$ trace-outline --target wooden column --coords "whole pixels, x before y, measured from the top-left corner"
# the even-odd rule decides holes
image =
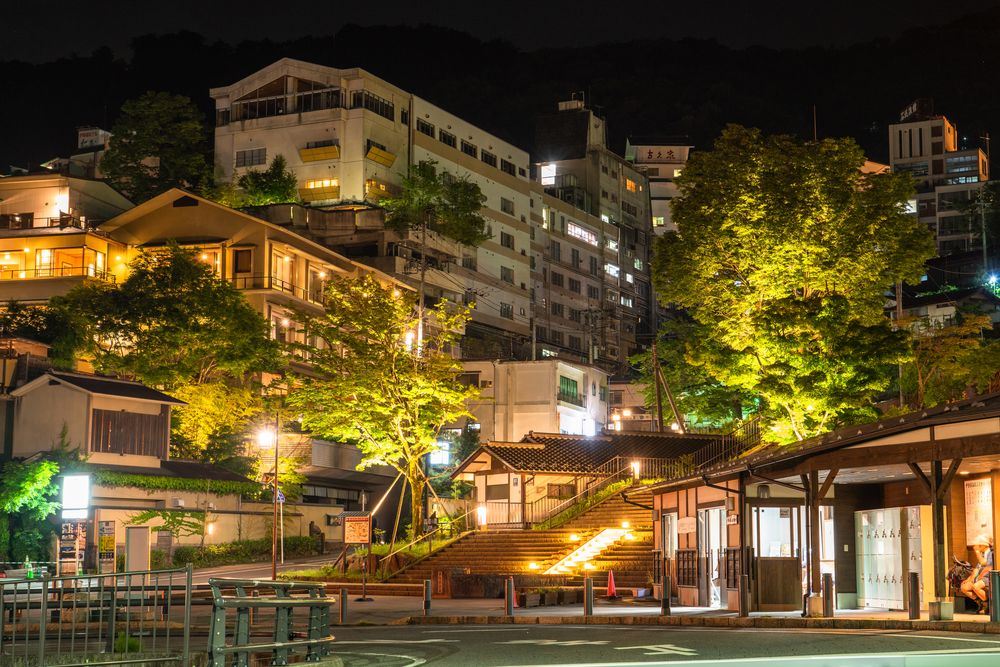
[[[945,547],[944,543],[945,537],[944,509],[941,491],[943,480],[942,461],[936,460],[931,462],[931,469],[929,478],[932,509],[932,533],[934,580],[934,596],[940,600],[947,591],[947,587],[944,583],[946,575],[945,568]]]

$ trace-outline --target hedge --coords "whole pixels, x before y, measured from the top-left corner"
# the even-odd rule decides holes
[[[207,480],[125,473],[103,470],[97,470],[92,472],[93,483],[108,487],[121,486],[155,490],[169,490],[216,493],[221,495],[232,494],[238,494],[252,500],[258,499],[265,493],[262,485],[250,482]]]
[[[216,566],[270,561],[272,552],[272,543],[270,538],[236,541],[228,543],[201,547],[191,546],[176,546],[173,555],[173,564],[178,567],[191,562],[196,568],[212,567]],[[284,552],[286,558],[298,558],[320,554],[319,538],[306,536],[289,536],[284,539]]]

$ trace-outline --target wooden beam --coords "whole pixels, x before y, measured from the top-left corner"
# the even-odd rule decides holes
[[[821,501],[825,498],[831,487],[839,471],[837,468],[830,470],[827,476],[817,494],[817,501]]]
[[[917,464],[909,461],[907,464],[911,471],[924,488],[929,495],[931,491],[931,483],[927,476]]]
[[[939,498],[942,502],[945,500],[945,495],[949,489],[950,485],[962,462],[962,458],[954,458],[951,462],[947,471],[944,475],[938,488],[937,491]]]

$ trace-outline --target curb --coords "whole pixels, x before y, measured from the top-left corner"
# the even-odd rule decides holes
[[[725,628],[812,629],[934,631],[993,634],[1000,634],[1000,623],[957,621],[921,621],[866,619],[835,619],[759,617],[664,616],[499,616],[413,616],[398,620],[397,624],[420,625],[475,625],[498,624],[531,625],[616,625],[683,626]]]

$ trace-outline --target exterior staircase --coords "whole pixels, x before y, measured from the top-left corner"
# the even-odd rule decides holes
[[[471,533],[390,578],[392,583],[418,583],[433,578],[434,571],[454,569],[471,574],[530,574],[542,576],[544,572],[604,529],[621,529],[625,521],[632,539],[621,539],[590,558],[591,568],[587,570],[595,579],[595,586],[605,586],[607,569],[614,569],[616,585],[621,588],[646,587],[652,566],[652,510],[627,503],[618,492],[559,527],[545,530],[490,530]],[[649,507],[652,503],[652,494],[646,487],[636,486],[623,491],[630,501]],[[582,585],[582,570],[575,570],[570,576],[580,575],[573,584]]]

